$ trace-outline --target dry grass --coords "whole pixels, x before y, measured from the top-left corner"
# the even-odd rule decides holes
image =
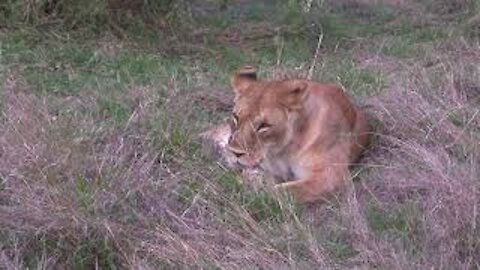
[[[426,68],[420,63],[403,68],[404,73],[393,77],[393,85],[384,95],[368,100],[371,113],[379,121],[377,140],[374,147],[368,155],[367,164],[374,164],[379,168],[371,169],[367,179],[362,187],[371,194],[376,203],[382,207],[399,204],[412,203],[419,209],[417,224],[410,224],[408,242],[416,260],[409,262],[410,267],[435,268],[452,267],[458,269],[479,268],[478,254],[479,238],[477,209],[479,202],[480,159],[478,152],[480,145],[479,85],[478,76],[480,71],[476,65],[480,55],[461,56],[466,52],[473,53],[475,49],[462,44],[455,43],[455,52],[436,56],[440,58],[435,66]]]
[[[5,78],[0,90],[0,268],[13,269],[35,268],[42,269],[104,269],[123,268],[146,269],[170,268],[273,269],[371,269],[475,269],[480,267],[480,236],[478,209],[480,201],[480,80],[478,40],[454,37],[429,47],[425,55],[408,54],[404,59],[367,50],[364,43],[338,50],[320,49],[315,79],[338,79],[354,94],[365,94],[356,90],[378,86],[374,75],[380,70],[384,76],[381,93],[362,97],[361,103],[368,112],[375,127],[374,143],[357,167],[353,169],[354,178],[347,190],[326,203],[300,206],[283,197],[273,194],[257,174],[255,184],[246,182],[240,173],[227,169],[214,157],[205,153],[198,135],[206,127],[226,116],[231,105],[231,95],[216,87],[222,65],[203,72],[195,62],[184,70],[165,62],[179,72],[171,76],[160,73],[145,74],[143,66],[158,68],[155,57],[122,56],[128,45],[116,47],[113,53],[100,53],[112,58],[95,58],[86,52],[72,50],[74,65],[67,67],[72,78],[79,74],[90,80],[96,71],[120,68],[129,80],[118,80],[126,90],[113,93],[115,103],[105,103],[110,94],[105,97],[100,77],[94,77],[100,90],[92,82],[79,92],[38,93],[25,77],[28,71],[40,73],[42,67],[50,68],[50,58],[32,51],[42,59],[41,66],[28,58],[24,69],[0,59],[0,77]],[[312,61],[288,62],[286,50],[279,64],[260,67],[269,77],[305,76]],[[325,32],[325,42],[332,40],[332,33]],[[201,91],[192,90],[192,81],[199,85]],[[344,58],[354,58],[356,64],[345,63]],[[161,77],[159,84],[148,76]],[[110,85],[109,72],[103,84]],[[388,1],[398,4],[411,1]]]
[[[367,153],[352,189],[327,205],[310,205],[303,213],[283,199],[276,201],[261,193],[251,193],[244,189],[236,176],[214,165],[203,162],[200,152],[194,150],[196,142],[183,141],[175,145],[171,129],[174,123],[167,123],[162,132],[171,138],[158,138],[158,134],[146,132],[147,119],[135,118],[123,130],[104,126],[90,115],[53,115],[45,100],[29,93],[18,77],[11,75],[4,85],[5,104],[0,136],[2,186],[0,219],[4,240],[1,259],[6,268],[26,268],[25,255],[44,268],[78,265],[88,268],[99,266],[107,268],[117,265],[138,268],[165,266],[194,266],[239,269],[254,265],[269,269],[285,266],[298,268],[317,267],[383,266],[396,269],[453,267],[457,269],[478,268],[479,249],[477,208],[479,203],[479,141],[478,71],[475,66],[478,56],[469,55],[468,60],[462,61],[455,55],[443,57],[435,67],[409,66],[395,76],[395,80],[384,94],[366,99],[369,112],[376,121],[376,138],[372,149]],[[137,106],[133,115],[150,114],[149,106],[157,97],[146,89],[131,90]],[[70,107],[81,106],[87,112],[91,106],[91,99],[54,100]],[[441,79],[435,82],[429,77],[440,71]],[[470,47],[463,47],[466,52],[476,52]]]

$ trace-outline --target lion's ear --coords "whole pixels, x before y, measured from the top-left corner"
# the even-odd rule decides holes
[[[255,67],[251,66],[244,66],[236,71],[231,78],[231,84],[236,95],[237,94],[238,95],[245,91],[252,83],[257,81],[257,71]]]
[[[285,94],[285,105],[290,108],[293,109],[298,109],[302,107],[305,101],[308,97],[309,96],[308,87],[308,83],[304,81],[298,80],[288,81],[288,89],[286,93]]]

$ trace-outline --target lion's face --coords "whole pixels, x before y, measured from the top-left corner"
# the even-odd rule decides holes
[[[248,167],[253,167],[259,164],[266,155],[274,149],[281,149],[287,138],[288,130],[288,112],[259,97],[259,101],[248,97],[240,97],[236,102],[230,122],[232,133],[228,144],[228,148],[236,157],[241,165]]]
[[[232,79],[232,85],[236,95],[234,107],[230,122],[232,132],[228,142],[227,149],[236,157],[239,164],[245,167],[256,167],[265,158],[269,155],[274,155],[280,153],[285,147],[291,143],[295,129],[299,128],[302,105],[306,95],[307,84],[302,81],[265,82],[256,80],[256,76],[255,71],[250,68],[244,68],[236,73]]]

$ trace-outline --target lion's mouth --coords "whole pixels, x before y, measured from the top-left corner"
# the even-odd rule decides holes
[[[231,128],[228,124],[224,123],[213,128],[201,134],[203,137],[211,141],[216,146],[219,153],[223,158],[227,166],[233,169],[240,169],[257,170],[261,168],[260,163],[261,165],[262,160],[258,158],[254,158],[251,154],[247,153],[242,157],[236,157],[228,148],[229,139],[231,138],[232,132]]]
[[[238,165],[242,167],[242,168],[249,169],[260,169],[260,162],[256,161],[249,161],[237,160]]]

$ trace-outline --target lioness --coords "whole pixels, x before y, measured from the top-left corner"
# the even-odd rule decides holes
[[[237,71],[230,80],[235,93],[233,113],[231,120],[231,132],[226,149],[235,156],[238,164],[247,168],[260,167],[279,182],[275,187],[292,193],[299,202],[310,202],[320,199],[343,186],[349,173],[348,167],[357,160],[369,141],[369,126],[364,116],[349,99],[342,89],[332,84],[322,84],[307,80],[257,81],[256,68],[247,66]]]

